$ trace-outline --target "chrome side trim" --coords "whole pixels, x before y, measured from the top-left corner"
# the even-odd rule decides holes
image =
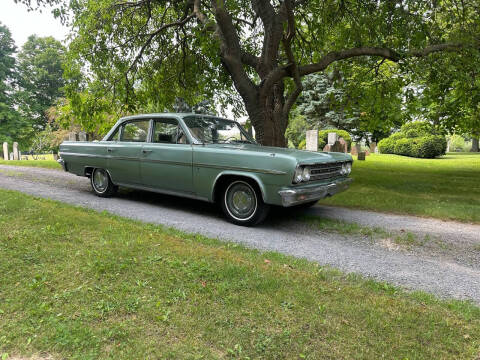
[[[75,156],[93,158],[101,158],[117,160],[136,161],[144,162],[161,163],[174,165],[178,165],[200,167],[211,168],[223,170],[241,171],[261,173],[273,175],[283,175],[288,174],[283,171],[263,169],[252,168],[242,167],[236,167],[220,165],[209,164],[199,163],[190,163],[180,162],[165,160],[161,160],[144,158],[134,157],[127,157],[107,155],[100,155],[79,153],[61,152],[60,155]]]
[[[230,166],[218,165],[199,163],[194,163],[193,166],[196,167],[202,167],[218,169],[225,170],[241,171],[252,172],[262,173],[276,175],[284,175],[287,173],[283,171],[271,170],[261,169],[242,167],[234,167]]]
[[[84,157],[91,158],[99,158],[117,160],[136,161],[145,162],[158,163],[174,165],[188,166],[192,166],[192,163],[172,161],[168,160],[164,160],[152,159],[140,157],[126,157],[122,156],[104,155],[87,154],[77,153],[67,153],[60,153],[61,155],[74,156]]]

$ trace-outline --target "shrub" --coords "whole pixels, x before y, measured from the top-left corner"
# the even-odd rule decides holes
[[[399,133],[392,134],[389,138],[382,139],[377,146],[382,154],[395,154],[420,158],[433,158],[445,154],[447,145],[447,141],[443,135],[437,135],[432,125],[426,122],[414,122],[403,125]]]
[[[303,150],[307,149],[306,148],[306,139],[304,139],[299,143],[298,148],[298,149]]]
[[[389,138],[385,138],[379,141],[378,146],[379,151],[383,154],[394,154],[394,150],[395,142],[390,136]]]
[[[414,156],[413,153],[413,144],[411,140],[412,139],[403,138],[394,142],[394,153],[396,154],[408,156]]]

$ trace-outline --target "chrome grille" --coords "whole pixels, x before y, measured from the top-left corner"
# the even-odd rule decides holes
[[[315,181],[333,179],[342,176],[341,171],[342,166],[345,162],[338,162],[334,163],[329,163],[315,164],[310,166],[311,172],[310,181]]]

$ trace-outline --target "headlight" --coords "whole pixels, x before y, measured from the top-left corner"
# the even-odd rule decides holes
[[[341,169],[340,168],[340,173],[341,175],[345,175],[347,174],[347,170],[346,163],[343,163]]]
[[[303,168],[299,166],[296,167],[293,181],[294,183],[298,183],[302,181],[303,179]]]
[[[352,163],[348,162],[347,164],[346,162],[346,166],[347,174],[350,174],[352,169]]]
[[[308,166],[304,168],[302,174],[302,180],[304,181],[308,181],[310,180],[311,172],[310,174],[310,169]]]

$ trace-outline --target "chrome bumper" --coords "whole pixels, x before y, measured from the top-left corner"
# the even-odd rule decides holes
[[[67,171],[66,165],[65,161],[61,158],[56,161],[62,166],[62,167],[64,171]]]
[[[283,189],[278,192],[282,199],[282,206],[287,207],[292,206],[312,201],[319,200],[328,196],[331,196],[335,194],[346,190],[353,179],[351,178],[345,178],[336,180],[330,183],[314,186],[303,187]]]

